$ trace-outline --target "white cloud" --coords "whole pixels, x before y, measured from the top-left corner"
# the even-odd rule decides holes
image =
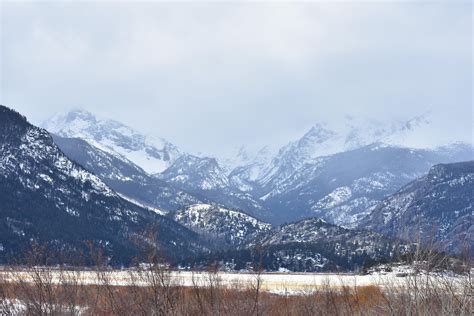
[[[415,115],[430,110],[449,126],[450,138],[464,138],[472,133],[472,54],[471,3],[415,3],[379,2],[243,3],[81,2],[8,2],[2,1],[2,57],[0,102],[15,107],[37,121],[54,112],[74,106],[81,106],[171,139],[186,148],[217,152],[246,143],[260,145],[268,143],[281,144],[298,135],[319,120],[336,120],[348,113],[385,118]]]

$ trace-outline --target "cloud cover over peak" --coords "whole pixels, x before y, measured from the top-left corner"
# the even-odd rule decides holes
[[[163,136],[186,150],[223,154],[243,144],[256,148],[268,144],[278,146],[298,137],[318,122],[327,121],[333,124],[344,124],[346,115],[363,116],[385,120],[404,119],[430,111],[432,128],[427,130],[426,141],[472,141],[472,4],[468,2],[432,3],[391,2],[239,3],[85,2],[53,2],[43,3],[1,1],[1,35],[0,101],[24,113],[37,122],[73,106],[79,106],[98,114],[118,120],[147,133]]]

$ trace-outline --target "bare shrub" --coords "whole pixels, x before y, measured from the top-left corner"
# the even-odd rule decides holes
[[[251,275],[247,280],[234,283],[225,282],[218,263],[210,265],[206,272],[193,272],[190,287],[180,283],[180,272],[171,270],[156,240],[156,234],[150,231],[141,239],[147,241],[143,257],[137,259],[133,267],[126,270],[114,270],[107,265],[108,260],[101,248],[90,245],[90,255],[94,263],[93,270],[79,270],[58,262],[61,255],[50,253],[45,247],[34,245],[28,255],[25,265],[12,267],[0,273],[0,314],[43,315],[224,315],[228,316],[255,315],[472,315],[473,306],[473,286],[470,275],[471,269],[471,256],[456,258],[456,264],[463,276],[455,275],[439,268],[451,264],[452,258],[434,251],[419,250],[409,259],[411,264],[403,277],[396,277],[394,272],[390,272],[393,277],[381,279],[369,285],[358,285],[356,275],[353,280],[345,276],[327,278],[326,282],[300,292],[269,293],[264,290],[265,275],[262,268],[262,251],[255,249]]]

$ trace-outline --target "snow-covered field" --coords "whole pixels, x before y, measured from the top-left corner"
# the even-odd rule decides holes
[[[212,283],[231,288],[240,289],[245,289],[256,284],[258,276],[260,277],[262,290],[273,293],[296,295],[329,288],[339,288],[343,286],[351,287],[376,285],[382,287],[402,287],[408,284],[410,276],[406,269],[396,269],[392,272],[374,273],[366,275],[319,273],[263,273],[259,275],[252,273],[220,272],[216,274],[204,272],[174,271],[164,274],[169,280],[170,284],[178,286],[192,286],[207,287]],[[119,286],[135,285],[146,286],[147,284],[144,280],[144,275],[132,270],[101,272],[100,278],[95,271],[68,272],[64,273],[53,271],[51,275],[54,283],[60,283],[69,278],[85,285],[102,284],[102,277],[107,276],[108,284]],[[18,271],[12,272],[0,271],[0,278],[8,282],[16,282],[20,280],[33,282],[32,271]],[[452,284],[462,287],[467,277],[456,275],[431,275],[430,278],[448,281]]]

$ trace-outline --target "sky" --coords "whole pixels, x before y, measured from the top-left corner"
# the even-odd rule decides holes
[[[0,1],[0,103],[18,110],[34,123],[39,123],[51,116],[75,108],[82,108],[102,116],[118,120],[143,132],[166,138],[185,150],[225,155],[244,145],[254,149],[265,145],[280,146],[300,136],[318,122],[343,123],[346,116],[360,116],[390,121],[430,113],[431,129],[420,141],[473,141],[472,5],[470,1],[430,1],[292,2],[226,2],[82,1]]]

